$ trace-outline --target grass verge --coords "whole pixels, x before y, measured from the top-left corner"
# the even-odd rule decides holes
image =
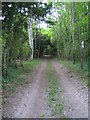
[[[13,67],[8,68],[7,73],[8,71],[8,73],[7,77],[3,76],[2,87],[3,85],[2,89],[3,87],[3,95],[2,93],[3,97],[3,98],[7,98],[8,97],[15,91],[18,86],[24,85],[24,84],[26,81],[27,75],[35,69],[36,67],[40,62],[40,60],[36,59],[31,61],[30,60],[26,61],[23,62],[23,67],[18,67],[17,69],[11,68]]]
[[[48,95],[48,104],[51,109],[51,115],[55,117],[57,117],[57,116],[62,118],[66,118],[65,114],[64,116],[64,110],[63,112],[64,108],[64,104],[61,102],[60,93],[58,89],[59,87],[59,81],[57,73],[55,72],[50,61],[48,59],[47,64],[47,77],[48,89],[47,87],[46,91]]]
[[[71,61],[62,60],[57,58],[56,60],[60,63],[64,65],[66,65],[64,66],[70,70],[70,71],[75,73],[76,74],[81,77],[82,81],[82,82],[86,82],[88,85],[88,65],[89,64],[85,63],[84,62],[83,69],[80,68],[80,63],[73,64],[73,62]]]

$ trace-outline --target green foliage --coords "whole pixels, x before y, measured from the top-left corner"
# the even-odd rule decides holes
[[[45,115],[44,114],[40,114],[40,116],[42,119]]]
[[[56,59],[61,63],[64,64],[70,71],[75,73],[80,76],[81,76],[82,81],[88,83],[88,62],[86,60],[84,63],[84,68],[82,70],[80,67],[80,63],[78,62],[75,64],[72,63],[72,61],[67,61],[63,59],[63,60]]]
[[[38,58],[37,60],[33,60],[33,61],[28,60],[23,62],[23,67],[19,67],[16,69],[15,69],[11,67],[9,67],[7,71],[8,71],[8,72],[7,76],[3,76],[2,85],[3,90],[6,91],[10,91],[6,93],[8,94],[3,95],[6,97],[10,95],[10,94],[14,92],[19,85],[23,85],[26,81],[27,83],[26,79],[28,74],[33,71],[40,62],[40,61]]]
[[[27,19],[28,17],[32,18],[33,22],[32,24],[33,38],[34,57],[37,58],[41,57],[45,54],[50,54],[55,57],[57,56],[60,58],[62,58],[70,60],[80,61],[80,48],[79,33],[77,29],[77,21],[75,13],[75,7],[73,2],[67,3],[59,3],[61,2],[53,3],[51,2],[47,4],[46,3],[38,2],[23,3],[17,2],[19,3],[12,3],[8,2],[6,3],[1,3],[3,4],[2,9],[2,15],[4,18],[4,20],[2,20],[2,37],[0,41],[2,40],[2,70],[3,76],[5,79],[5,84],[13,80],[10,78],[13,78],[18,75],[22,72],[23,68],[21,67],[23,62],[24,61],[30,58],[31,51],[29,43]],[[81,39],[81,44],[83,41],[84,47],[82,47],[82,53],[83,51],[82,57],[84,62],[87,61],[88,51],[88,6],[87,2],[82,2],[84,3],[76,3],[76,9],[77,13],[78,23]],[[40,21],[44,21],[49,25],[48,29],[40,28],[39,29],[38,24]],[[51,17],[53,14],[53,10],[57,12],[57,18],[53,17]],[[87,67],[84,63],[83,71],[87,71]],[[28,72],[27,68],[25,68],[25,66],[28,67],[27,63],[23,63],[25,64],[24,68]],[[74,36],[74,43],[73,40],[73,34]],[[75,69],[80,67],[76,65],[77,66]],[[49,17],[46,16],[48,13]]]
[[[3,74],[7,74],[7,71],[8,67],[12,66],[13,67],[17,67],[17,62],[15,61],[20,60],[22,62],[23,59],[28,59],[30,57],[31,51],[29,44],[28,31],[27,18],[29,17],[33,19],[38,21],[39,22],[44,16],[45,18],[46,13],[49,13],[50,9],[52,5],[52,3],[48,4],[43,3],[39,2],[40,3],[36,2],[24,3],[22,2],[21,4],[20,2],[16,3],[12,3],[8,2],[9,3],[3,3],[2,10],[2,16],[5,18],[2,21],[2,51],[3,49],[2,64],[3,64],[2,66]],[[36,51],[38,51],[37,55],[39,52],[39,46],[40,48],[39,42],[40,36],[39,39],[37,39],[37,46]],[[33,22],[33,34],[35,31],[35,25]],[[39,36],[41,35],[37,35]],[[34,45],[33,46],[34,48]]]
[[[79,35],[77,27],[77,20],[75,12],[75,7],[73,2],[67,3],[60,3],[58,2],[54,4],[54,8],[53,9],[57,11],[58,19],[59,20],[55,20],[55,25],[54,23],[53,28],[51,24],[49,28],[50,29],[42,30],[43,35],[44,34],[48,34],[50,37],[51,43],[54,43],[54,47],[56,47],[57,55],[58,57],[70,60],[80,61],[81,54],[80,51],[80,46]],[[87,2],[82,3],[80,2],[81,3],[76,3],[76,9],[78,20],[79,28],[81,39],[81,45],[83,42],[82,51],[83,61],[86,61],[88,54],[88,6]],[[55,18],[49,17],[49,20],[53,21],[54,19]],[[74,33],[74,37],[73,39],[73,35]],[[74,38],[74,43],[73,41]]]

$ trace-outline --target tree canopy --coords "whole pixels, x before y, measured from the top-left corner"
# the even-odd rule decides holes
[[[55,3],[49,2],[51,3],[33,2],[28,3],[26,2],[21,2],[23,3],[15,2],[7,2],[2,4],[2,44],[3,58],[2,62],[3,62],[2,66],[3,70],[3,74],[7,74],[7,67],[12,66],[16,68],[18,67],[18,62],[19,60],[22,67],[22,61],[29,58],[32,51],[30,48],[29,42],[28,30],[28,18],[30,18],[32,23],[32,31],[29,31],[30,32],[32,32],[33,40],[33,54],[34,58],[41,57],[45,54],[50,54],[53,56],[57,56],[65,59],[72,60],[75,65],[75,61],[80,61],[81,66],[83,69],[83,60],[87,60],[88,52],[88,4],[87,2],[79,3],[71,2],[65,3],[59,2]],[[43,20],[47,25],[47,29],[39,27],[42,22]]]

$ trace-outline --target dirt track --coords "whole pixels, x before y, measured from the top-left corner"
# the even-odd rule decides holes
[[[14,118],[40,118],[40,115],[46,115],[43,117],[48,117],[47,114],[47,109],[48,105],[47,104],[46,87],[46,60],[42,60],[41,63],[32,74],[31,73],[28,77],[26,84],[22,87],[18,88],[14,94],[8,99],[8,101],[7,105],[3,106],[3,117]],[[65,109],[65,114],[70,118],[87,118],[88,116],[88,90],[86,85],[82,85],[81,81],[77,76],[72,73],[69,73],[67,69],[62,65],[53,60],[52,61],[53,67],[57,73],[59,77],[60,82],[59,89],[64,89],[64,93],[62,93],[62,100],[64,101]]]
[[[79,77],[74,74],[69,72],[64,66],[60,64],[55,61],[52,61],[53,66],[58,74],[60,81],[60,87],[59,85],[60,90],[63,89],[64,89],[64,93],[62,93],[62,98],[64,102],[65,105],[64,105],[66,109],[65,110],[65,114],[70,118],[87,118],[88,116],[88,96],[87,92],[88,94],[88,89],[86,85],[87,84],[82,84],[82,82]]]

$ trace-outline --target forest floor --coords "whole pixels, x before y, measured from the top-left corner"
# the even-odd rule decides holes
[[[61,64],[55,60],[50,60],[42,59],[41,62],[36,68],[33,72],[28,75],[28,78],[23,86],[19,86],[15,92],[9,97],[7,102],[3,105],[3,117],[6,118],[43,118],[54,118],[58,117],[77,118],[88,118],[88,88],[86,84],[82,82],[81,78],[74,73],[70,71],[62,64]]]

